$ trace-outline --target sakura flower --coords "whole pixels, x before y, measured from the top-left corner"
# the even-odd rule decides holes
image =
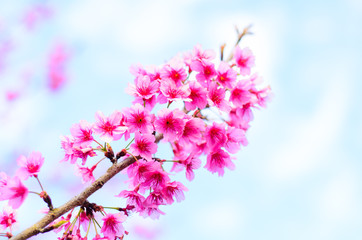
[[[105,117],[102,112],[98,111],[96,114],[96,121],[94,129],[95,133],[100,134],[100,138],[104,141],[109,143],[111,141],[120,139],[122,135],[127,129],[127,127],[119,125],[122,119],[122,114],[118,111],[116,111],[109,116],[110,117]]]
[[[101,231],[105,237],[108,237],[108,239],[112,240],[116,238],[117,237],[121,237],[124,235],[125,231],[122,224],[126,219],[126,215],[122,212],[118,213],[112,214],[107,214],[106,216],[102,218],[103,222],[103,227],[102,225]]]
[[[212,62],[202,61],[193,61],[190,66],[192,70],[198,72],[198,73],[196,76],[196,78],[201,85],[205,87],[207,87],[212,77],[213,77],[216,75],[216,71],[213,63]]]
[[[10,177],[4,172],[0,172],[0,190],[1,192],[1,188],[6,187],[7,184],[10,179]]]
[[[202,48],[200,44],[199,44],[195,46],[193,50],[193,55],[195,60],[205,61],[206,60],[210,61],[214,59],[216,54],[215,53],[213,50],[202,50]]]
[[[131,133],[137,132],[150,134],[153,132],[153,128],[152,121],[154,116],[150,114],[148,110],[147,110],[142,106],[137,103],[130,108],[125,110],[124,113],[124,117],[125,119],[124,124],[127,128],[128,126],[128,131]]]
[[[221,62],[217,70],[217,76],[216,80],[223,86],[226,88],[232,89],[235,81],[237,77],[237,73],[234,69],[230,68],[229,64],[228,64],[225,62]]]
[[[88,167],[84,167],[78,166],[77,172],[77,176],[78,175],[82,176],[82,182],[85,183],[91,181],[89,182],[94,182],[95,180],[94,175],[93,177],[93,172],[97,166],[97,163],[90,168]]]
[[[130,179],[133,186],[138,186],[138,185],[146,180],[145,173],[157,170],[161,168],[160,163],[158,162],[152,161],[148,161],[138,160],[127,168],[127,172],[129,179]]]
[[[172,204],[174,201],[174,197],[178,203],[185,199],[184,192],[182,191],[186,191],[188,190],[181,182],[173,181],[175,182],[167,183],[167,184],[162,190],[163,193],[168,204]]]
[[[143,216],[144,218],[149,217],[154,220],[157,219],[159,219],[160,215],[164,215],[165,213],[158,208],[158,205],[149,205],[151,206],[147,206],[140,214],[140,216]]]
[[[181,62],[176,60],[175,61],[171,61],[170,63],[165,65],[160,71],[161,78],[164,79],[170,79],[174,81],[174,82],[177,86],[181,85],[181,82],[185,80],[186,80],[187,76],[186,70],[184,68]]]
[[[12,226],[16,221],[16,213],[13,209],[8,206],[5,206],[1,214],[1,211],[0,214],[0,231],[4,230],[7,228]]]
[[[147,160],[151,161],[152,159],[152,154],[156,153],[157,151],[157,145],[155,142],[155,136],[151,134],[146,134],[142,135],[136,132],[135,137],[135,143],[133,143],[130,147],[131,150],[133,155],[138,156],[138,155],[142,157]]]
[[[23,185],[18,176],[15,176],[15,177],[8,180],[6,186],[0,188],[0,200],[9,200],[8,204],[14,209],[15,209],[19,208],[28,195],[28,189]]]
[[[149,99],[153,96],[158,92],[159,92],[159,85],[158,81],[151,81],[150,77],[147,75],[144,76],[143,75],[136,77],[135,84],[129,84],[128,88],[126,90],[127,93],[136,97],[139,97],[143,99]]]
[[[141,186],[143,189],[147,189],[151,188],[155,190],[160,189],[162,189],[170,180],[170,178],[168,176],[169,174],[161,169],[162,170],[157,170],[149,172],[147,172],[144,174],[145,180],[141,185]]]
[[[190,81],[189,85],[190,89],[190,93],[188,97],[189,99],[190,97],[191,101],[186,101],[185,104],[185,108],[190,111],[190,110],[194,110],[197,107],[201,109],[205,108],[207,104],[207,89],[204,88],[206,87],[202,87],[201,84],[196,81]]]
[[[250,74],[251,68],[252,67],[255,65],[255,58],[249,48],[240,49],[240,47],[238,46],[236,46],[234,54],[234,57],[236,64],[240,69],[240,74],[244,76]]]
[[[161,103],[165,103],[168,101],[173,101],[177,100],[190,101],[191,99],[187,97],[189,96],[191,91],[190,90],[189,86],[187,84],[179,86],[176,86],[176,85],[173,81],[169,80],[165,80],[161,82],[160,90],[162,94],[159,96],[158,101]]]
[[[214,122],[212,126],[208,126],[206,130],[205,136],[207,143],[207,144],[210,149],[219,148],[224,146],[227,140],[225,125],[223,124],[216,123]]]
[[[187,181],[188,180],[191,181],[195,178],[194,170],[200,168],[201,166],[201,161],[197,155],[193,152],[184,160],[179,160],[179,162],[174,162],[174,164],[171,170],[172,171],[178,172],[184,169],[186,169],[186,173],[185,171]]]
[[[94,139],[92,135],[93,131],[93,125],[84,120],[81,120],[80,123],[73,124],[73,125],[70,130],[71,133],[74,138],[74,142],[76,146],[83,145],[87,145],[91,144]]]
[[[252,85],[252,83],[251,82],[246,80],[247,81],[239,81],[236,86],[232,89],[230,97],[230,101],[233,102],[234,105],[238,107],[242,107],[243,105],[248,103],[250,102],[254,102],[255,97],[249,90],[251,89]]]
[[[223,176],[224,172],[224,168],[226,167],[231,170],[234,170],[235,166],[233,162],[231,160],[230,155],[221,149],[217,149],[209,154],[207,157],[207,162],[205,166],[206,169],[213,173],[217,172],[219,176]]]
[[[182,135],[185,124],[184,117],[184,113],[177,109],[176,109],[172,111],[168,109],[161,109],[158,113],[158,118],[155,122],[155,127],[157,132],[163,133],[164,139],[166,141],[175,141],[179,139]]]
[[[205,124],[201,119],[197,118],[192,118],[186,121],[183,133],[180,139],[180,142],[187,143],[194,143],[199,142],[202,137],[202,134],[205,130]]]
[[[30,176],[36,177],[39,172],[42,165],[43,165],[44,159],[41,153],[39,152],[31,152],[27,159],[26,157],[22,155],[17,159],[17,163],[20,167],[17,172],[17,175],[23,180],[27,180]]]
[[[134,206],[137,212],[141,212],[144,208],[145,197],[138,193],[137,192],[138,188],[132,191],[123,190],[120,194],[116,195],[116,197],[120,197],[127,198],[127,205],[129,205]]]
[[[64,45],[60,44],[58,44],[51,50],[49,58],[48,77],[48,83],[50,90],[54,91],[58,90],[65,84],[66,80],[66,65],[70,55],[68,51]]]
[[[247,130],[249,127],[249,123],[252,119],[253,121],[253,115],[250,104],[246,104],[241,108],[235,108],[231,110],[229,114],[230,118],[230,121],[227,123],[231,126],[245,130]]]
[[[229,152],[234,154],[237,153],[240,148],[240,144],[244,145],[245,146],[247,145],[247,141],[245,136],[245,132],[244,130],[232,127],[229,127],[227,131],[227,141],[225,145],[225,149]]]
[[[164,205],[166,204],[166,200],[164,195],[161,191],[157,190],[156,191],[152,191],[147,198],[146,197],[145,203],[147,206],[156,205]]]
[[[227,112],[229,112],[231,108],[229,104],[225,99],[225,89],[222,89],[224,88],[218,86],[216,82],[211,82],[208,89],[209,90],[208,94],[209,100],[209,104],[213,106],[215,106],[221,110]]]

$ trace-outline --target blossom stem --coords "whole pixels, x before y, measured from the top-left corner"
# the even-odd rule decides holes
[[[127,145],[124,149],[128,149],[128,148],[130,145],[135,139],[135,137],[133,137],[133,138]]]
[[[40,186],[42,191],[44,191],[43,187],[38,177],[39,176],[34,176],[38,182]]]
[[[98,142],[97,140],[93,139],[98,145],[101,145],[99,146],[103,148],[103,145]]]
[[[33,191],[29,191],[29,193],[32,193],[40,196],[40,193],[38,193]]]

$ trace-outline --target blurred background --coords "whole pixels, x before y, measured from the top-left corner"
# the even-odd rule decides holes
[[[75,177],[72,165],[65,163],[54,169],[63,157],[59,136],[68,135],[70,126],[82,119],[93,122],[95,112],[100,110],[107,114],[131,105],[132,97],[124,94],[128,83],[134,80],[128,69],[132,64],[159,65],[181,52],[190,51],[198,42],[205,49],[213,49],[218,52],[220,45],[226,42],[228,47],[236,41],[235,26],[242,28],[251,24],[253,34],[242,40],[241,47],[249,46],[257,59],[255,69],[272,88],[274,97],[267,108],[255,112],[255,119],[247,135],[250,144],[236,155],[236,169],[225,173],[221,178],[208,172],[203,168],[198,169],[194,182],[183,181],[189,190],[186,194],[186,200],[160,209],[167,213],[156,221],[141,218],[133,214],[124,225],[131,234],[125,239],[231,239],[276,239],[280,240],[299,239],[362,239],[362,229],[362,100],[362,2],[358,0],[306,1],[227,0],[219,1],[193,0],[171,1],[162,0],[144,1],[91,0],[87,1],[0,1],[0,171],[5,171],[11,175],[15,173],[17,157],[21,154],[27,155],[32,151],[42,151],[46,161],[39,176],[57,207],[82,189],[80,177]],[[35,195],[30,195],[18,213],[19,221],[18,231],[28,226],[42,215],[33,205],[43,205]],[[101,192],[89,199],[96,202],[104,197],[118,194],[125,178],[121,176],[116,178]],[[110,206],[120,205],[119,198],[106,198]],[[26,184],[35,190],[39,188],[31,178]],[[33,239],[56,239],[51,233]]]

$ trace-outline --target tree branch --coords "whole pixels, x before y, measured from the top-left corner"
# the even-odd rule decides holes
[[[38,234],[49,224],[58,218],[72,209],[83,204],[88,197],[101,188],[104,184],[121,171],[126,168],[132,164],[136,161],[134,157],[128,157],[122,161],[111,166],[104,175],[100,177],[82,192],[76,196],[60,207],[56,208],[51,211],[39,221],[32,226],[15,236],[9,239],[12,240],[24,240],[29,238]]]

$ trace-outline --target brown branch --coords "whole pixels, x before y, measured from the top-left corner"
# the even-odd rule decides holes
[[[104,175],[100,177],[93,183],[89,186],[82,192],[76,196],[60,207],[56,208],[51,211],[39,221],[33,225],[17,235],[9,239],[11,240],[24,240],[36,235],[43,231],[44,228],[48,226],[52,222],[75,207],[80,206],[86,201],[88,197],[101,188],[104,184],[121,171],[129,166],[135,162],[135,158],[129,157],[120,162],[115,164],[110,167]]]

